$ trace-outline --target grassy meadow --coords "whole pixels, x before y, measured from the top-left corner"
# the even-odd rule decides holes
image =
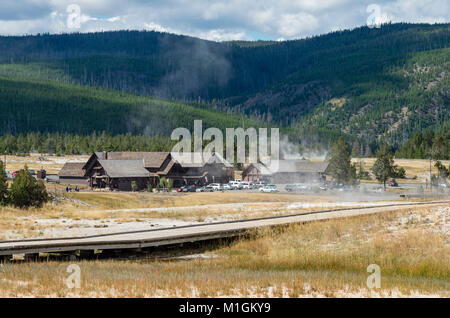
[[[321,297],[348,297],[449,296],[450,284],[450,250],[447,221],[450,211],[448,206],[440,207],[407,209],[394,212],[303,224],[292,225],[286,228],[265,229],[255,232],[247,239],[240,239],[229,244],[207,245],[200,251],[175,250],[163,255],[153,255],[150,259],[91,261],[75,262],[81,267],[81,289],[68,289],[65,283],[69,262],[7,263],[5,272],[0,274],[0,297],[34,296],[39,297],[147,297],[151,296],[196,297],[222,296]],[[381,269],[381,289],[369,289],[366,285],[368,264],[378,264]],[[194,253],[189,260],[178,256],[190,253]]]

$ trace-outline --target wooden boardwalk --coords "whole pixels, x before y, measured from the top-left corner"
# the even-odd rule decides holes
[[[0,241],[0,256],[27,255],[38,255],[42,253],[79,254],[80,252],[95,253],[107,250],[114,251],[134,250],[138,251],[146,248],[159,247],[239,236],[253,229],[265,227],[286,225],[296,223],[308,222],[384,212],[420,206],[429,207],[441,205],[450,205],[450,201],[434,201],[432,202],[395,204],[380,206],[320,211],[273,217],[226,222],[210,223],[178,227],[148,230],[107,234],[79,237],[75,237],[5,241]]]

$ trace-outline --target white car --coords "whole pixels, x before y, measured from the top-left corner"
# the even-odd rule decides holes
[[[212,183],[207,186],[211,188],[212,188],[216,191],[222,190],[221,189],[221,185],[218,183]]]
[[[258,182],[254,183],[254,187],[257,188],[263,188],[265,185],[265,183],[261,181],[256,181]]]
[[[278,191],[276,185],[272,184],[269,184],[267,185],[259,190],[261,192],[269,193],[273,192],[277,192]]]
[[[250,182],[242,182],[241,185],[242,185],[242,189],[251,189]]]
[[[221,186],[223,190],[231,190],[232,188],[233,187],[229,184],[222,184]]]
[[[242,189],[242,183],[234,181],[232,181],[229,183],[233,190],[234,189]]]

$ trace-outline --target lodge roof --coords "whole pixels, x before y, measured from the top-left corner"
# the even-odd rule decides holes
[[[145,168],[152,168],[156,169],[160,168],[169,156],[171,154],[168,152],[96,152],[97,157],[101,160],[144,160],[143,164]]]
[[[83,169],[83,167],[85,163],[73,162],[66,162],[65,164],[59,172],[58,175],[60,177],[83,177],[85,176],[85,172]]]
[[[172,158],[183,167],[188,168],[192,168],[197,167],[199,168],[209,164],[222,164],[228,168],[232,168],[232,165],[220,155],[217,153],[208,154],[208,153],[204,154],[197,152],[198,153],[192,152],[187,152],[180,154],[180,156],[175,153],[172,153]]]
[[[309,160],[278,160],[276,161],[271,161],[269,164],[265,165],[261,163],[257,163],[251,164],[262,174],[269,175],[275,173],[325,173],[328,166],[328,162],[313,162]]]
[[[144,177],[149,177],[154,174],[152,174],[145,169],[143,160],[131,160],[125,159],[119,160],[109,159],[107,160],[99,159],[99,162],[105,171],[106,174],[111,178],[121,178]]]
[[[277,161],[272,161],[268,168],[274,173],[279,172],[283,172],[287,173],[291,172],[304,173],[309,173],[313,172],[318,173],[324,173],[328,166],[328,162],[314,162],[307,160],[279,160]]]
[[[164,175],[168,174],[172,167],[177,164],[184,168],[202,168],[206,165],[209,165],[217,163],[222,164],[227,168],[232,168],[233,166],[217,153],[208,156],[200,157],[201,153],[187,152],[182,154],[188,157],[179,157],[176,153],[172,154],[168,152],[95,152],[91,158],[94,158],[99,161],[105,169],[104,162],[109,161],[118,161],[108,166],[111,171],[107,174],[111,177],[115,169],[126,176],[125,170],[122,170],[122,166],[127,165],[129,161],[140,161],[139,166],[141,168],[148,169],[158,174],[149,173],[147,176],[152,175]],[[137,168],[138,167],[136,163],[132,163],[133,167]],[[87,170],[87,162],[83,167]]]
[[[265,175],[271,175],[272,173],[266,166],[261,163],[252,163],[244,170],[247,171],[248,171],[252,168],[250,167],[255,167],[259,172],[260,174]]]

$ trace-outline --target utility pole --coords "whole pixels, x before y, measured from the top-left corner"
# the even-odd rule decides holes
[[[430,148],[429,157],[429,170],[430,190],[432,190],[432,166],[431,168],[432,154],[431,150]]]

